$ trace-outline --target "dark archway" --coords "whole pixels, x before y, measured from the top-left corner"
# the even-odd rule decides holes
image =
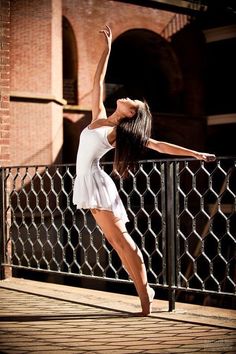
[[[67,19],[63,16],[63,98],[66,99],[69,105],[74,105],[78,104],[78,96],[77,92],[78,92],[77,88],[78,82],[77,78],[78,72],[77,68],[78,68],[77,50],[76,39],[72,27]]]
[[[115,108],[115,103],[117,98],[124,96],[134,97],[140,99],[145,98],[153,111],[164,112],[181,112],[181,91],[183,86],[182,79],[182,74],[176,56],[169,43],[162,37],[154,32],[144,29],[134,29],[125,32],[116,39],[113,43],[106,78],[106,88],[107,96],[105,104],[109,108]]]

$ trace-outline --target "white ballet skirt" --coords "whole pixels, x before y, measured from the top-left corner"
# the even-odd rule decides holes
[[[76,176],[73,189],[73,202],[77,207],[77,209],[83,208],[84,209],[93,209],[93,208],[110,211],[125,223],[129,221],[126,211],[119,195],[115,184],[108,174],[101,169],[99,162],[102,156],[114,147],[109,143],[107,137],[110,127],[106,126],[90,129],[87,127],[83,130],[80,136],[80,142],[77,155],[76,168]]]

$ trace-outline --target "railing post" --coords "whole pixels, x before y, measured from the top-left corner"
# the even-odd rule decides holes
[[[176,232],[175,223],[176,225],[175,218],[175,187],[174,181],[175,183],[175,162],[171,161],[167,161],[166,164],[166,215],[167,222],[166,223],[167,252],[167,271],[168,287],[169,287],[168,291],[169,311],[175,310],[175,293],[176,271],[175,273],[176,265]]]
[[[4,170],[1,166],[0,169],[0,278],[1,280],[4,279],[4,267],[3,267],[5,251],[4,242],[4,232],[5,228],[4,211]]]
[[[9,229],[7,225],[10,217],[9,212],[7,212],[7,204],[8,206],[7,192],[8,182],[5,183],[5,178],[6,170],[3,166],[0,170],[0,279],[4,279],[12,277],[12,268],[9,260],[11,255],[12,249],[11,241],[9,235]]]

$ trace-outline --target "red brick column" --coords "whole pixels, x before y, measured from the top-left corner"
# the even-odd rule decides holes
[[[62,109],[64,102],[62,97],[62,13],[61,0],[47,0],[43,1],[35,0],[11,0],[11,103],[10,107],[11,117],[10,156],[12,165],[27,165],[50,164],[56,162],[61,162],[61,151],[63,143],[63,113]]]
[[[1,166],[9,165],[10,161],[10,108],[9,110],[10,100],[10,0],[0,0],[0,177],[3,178],[3,175],[1,170]],[[5,267],[1,269],[1,277],[7,278],[11,277],[12,273],[11,267]],[[3,244],[1,244],[1,252],[3,251],[6,242],[8,231],[9,230],[5,229],[5,236],[2,240]],[[4,233],[4,220],[1,220],[0,231],[3,237]],[[2,202],[2,197],[5,190],[1,190],[0,197],[0,204],[1,202],[0,209],[3,207]],[[10,256],[11,253],[11,242],[8,242],[8,247],[7,251]],[[5,215],[2,210],[1,212],[6,218],[10,218],[10,215]],[[4,261],[2,253],[1,262]],[[7,201],[5,198],[5,202],[7,205]]]
[[[10,0],[0,0],[0,166],[8,165],[10,161],[10,113],[9,109],[10,85]]]

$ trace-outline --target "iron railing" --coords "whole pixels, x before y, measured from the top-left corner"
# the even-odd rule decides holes
[[[236,295],[235,239],[236,233],[236,158],[220,158],[215,162],[207,163],[190,159],[186,160],[161,160],[139,161],[136,173],[130,173],[129,180],[114,179],[121,197],[127,209],[130,220],[127,226],[129,232],[142,251],[147,268],[149,282],[152,286],[167,289],[169,293],[169,310],[175,309],[175,290],[182,290],[210,294],[226,295],[232,297]],[[0,169],[1,227],[1,262],[2,278],[6,269],[24,269],[32,271],[67,275],[92,279],[103,279],[116,282],[131,282],[115,252],[105,240],[95,223],[89,211],[76,209],[72,202],[72,190],[75,173],[75,165],[5,167]],[[112,171],[112,163],[103,163],[103,167],[110,175]]]

